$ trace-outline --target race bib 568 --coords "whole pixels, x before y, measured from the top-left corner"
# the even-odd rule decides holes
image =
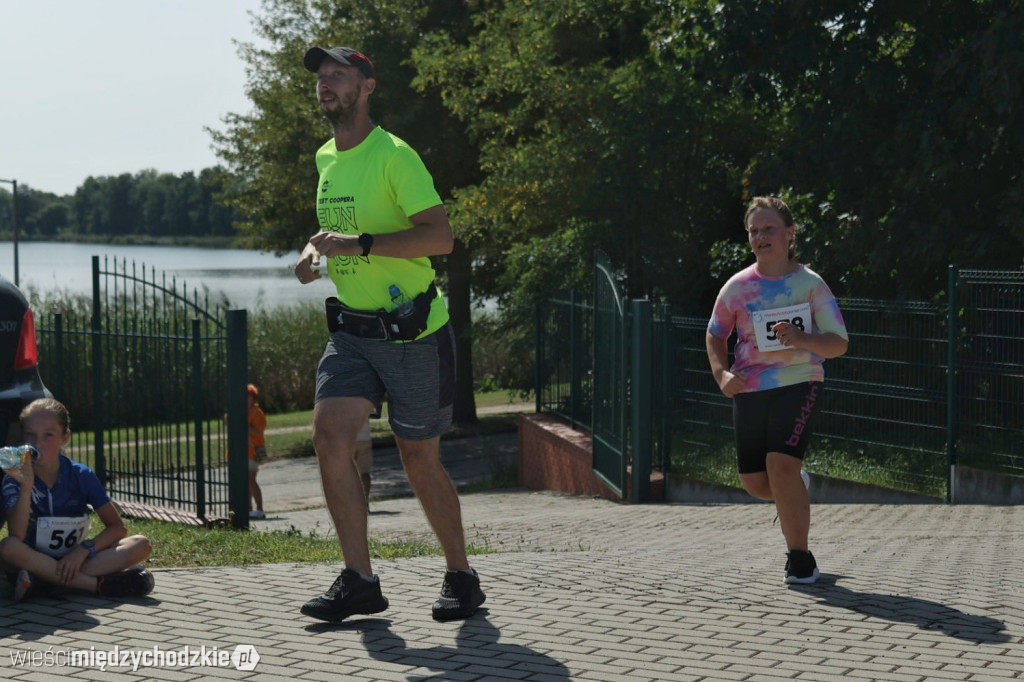
[[[752,312],[751,317],[758,349],[762,352],[769,352],[787,349],[778,339],[773,329],[778,323],[787,322],[803,331],[809,331],[811,327],[811,311],[809,302],[770,310]]]

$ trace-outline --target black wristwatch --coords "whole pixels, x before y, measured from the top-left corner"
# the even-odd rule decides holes
[[[358,238],[358,242],[362,249],[362,256],[368,256],[373,245],[374,240],[372,235],[367,233],[361,233]]]
[[[95,544],[93,539],[86,539],[80,543],[80,546],[87,549],[89,552],[89,558],[95,557],[96,551]]]

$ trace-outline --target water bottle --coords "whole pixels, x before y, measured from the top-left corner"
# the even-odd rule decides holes
[[[397,285],[392,284],[389,288],[389,292],[392,302],[392,315],[397,319],[405,318],[412,314],[414,310],[414,306],[413,301],[406,296]]]
[[[417,328],[416,321],[414,317],[415,309],[414,302],[403,293],[398,286],[393,284],[389,288],[389,293],[392,301],[391,324],[392,330],[399,338],[414,339],[422,330]]]
[[[27,444],[18,446],[9,446],[0,448],[0,469],[11,469],[19,467],[28,457],[32,457],[33,460],[38,458],[38,451],[32,446]]]

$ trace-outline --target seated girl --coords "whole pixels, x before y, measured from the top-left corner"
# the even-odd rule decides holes
[[[154,587],[154,578],[141,564],[151,553],[150,541],[143,535],[127,536],[127,529],[95,473],[88,467],[65,456],[61,451],[70,441],[70,418],[64,404],[52,399],[38,399],[25,407],[20,416],[24,441],[38,450],[38,458],[27,459],[18,467],[6,469],[2,487],[3,507],[10,534],[0,542],[0,564],[13,580],[15,601],[21,601],[37,588],[62,586],[85,592],[115,597],[147,595]],[[105,526],[95,537],[89,538],[90,505]]]

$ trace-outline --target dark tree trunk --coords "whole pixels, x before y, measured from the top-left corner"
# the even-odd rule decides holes
[[[457,361],[456,368],[456,389],[453,408],[453,422],[460,424],[472,424],[477,422],[474,392],[474,383],[472,353],[472,331],[470,289],[471,273],[471,255],[462,240],[456,239],[453,251],[447,258],[448,288],[448,306],[456,342]]]

